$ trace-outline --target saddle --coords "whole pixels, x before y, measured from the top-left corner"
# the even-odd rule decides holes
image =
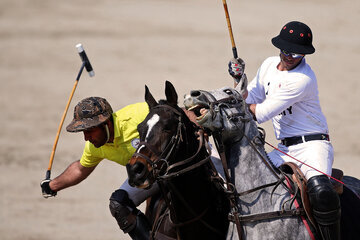
[[[343,184],[332,179],[330,179],[330,181],[332,184],[335,191],[340,195],[343,193]],[[334,168],[333,167],[331,176],[338,180],[342,181],[343,179],[343,171],[339,169]]]
[[[305,177],[298,166],[294,163],[290,162],[286,162],[280,166],[280,170],[287,174],[289,176],[291,176],[291,178],[296,186],[294,186],[294,188],[298,188],[300,192],[300,196],[302,205],[307,216],[312,225],[316,228],[315,220],[314,220],[311,209],[310,203],[308,198],[307,189],[307,181]],[[343,185],[340,183],[336,181],[331,179],[331,182],[335,191],[340,195],[342,194],[343,190]],[[343,177],[343,171],[339,169],[333,168],[332,171],[332,177],[333,177],[341,181]]]

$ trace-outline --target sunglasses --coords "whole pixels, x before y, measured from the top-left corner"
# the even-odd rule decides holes
[[[287,57],[291,56],[291,57],[295,59],[304,57],[306,55],[302,54],[290,53],[284,50],[281,50],[281,53]]]

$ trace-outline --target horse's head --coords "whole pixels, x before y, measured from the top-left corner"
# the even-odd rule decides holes
[[[141,188],[149,188],[158,177],[165,174],[168,170],[169,165],[173,164],[179,155],[184,156],[191,152],[188,148],[193,148],[194,143],[190,143],[192,139],[188,139],[188,132],[192,132],[196,141],[194,126],[190,121],[181,108],[177,105],[178,97],[174,87],[170,82],[166,81],[166,89],[165,87],[166,100],[160,100],[159,103],[154,99],[147,86],[145,86],[145,99],[149,107],[150,112],[142,123],[138,124],[138,130],[140,137],[140,143],[138,148],[127,165],[127,169],[129,180],[129,185]],[[183,149],[183,152],[178,151]]]
[[[246,122],[252,118],[250,113],[247,108],[244,100],[239,92],[232,88],[226,87],[210,91],[196,90],[191,91],[189,95],[185,95],[184,106],[189,110],[193,111],[198,116],[197,119],[198,124],[208,129],[213,132],[221,132],[222,140],[226,143],[237,141],[242,138],[243,131],[239,131],[239,129],[243,129]]]

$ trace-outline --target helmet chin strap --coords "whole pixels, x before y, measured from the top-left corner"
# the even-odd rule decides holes
[[[105,129],[107,136],[106,144],[107,142],[108,144],[108,142],[110,139],[110,134],[109,129],[107,124],[105,124]]]

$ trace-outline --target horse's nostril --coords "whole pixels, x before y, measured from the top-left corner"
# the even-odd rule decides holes
[[[136,186],[134,182],[130,177],[128,180],[129,185],[132,187],[136,187]]]
[[[199,95],[201,94],[200,91],[196,90],[192,91],[191,90],[190,95],[193,97],[201,96]]]
[[[132,168],[133,172],[139,174],[143,172],[144,171],[144,167],[145,167],[143,164],[139,163],[135,163]]]

